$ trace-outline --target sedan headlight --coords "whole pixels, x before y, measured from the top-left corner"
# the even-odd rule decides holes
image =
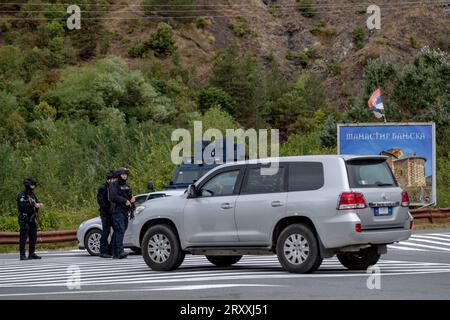
[[[145,206],[138,206],[135,210],[134,215],[135,213],[135,216],[139,215],[145,208]]]

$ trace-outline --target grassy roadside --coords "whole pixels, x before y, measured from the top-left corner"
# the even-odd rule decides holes
[[[446,229],[450,229],[450,218],[445,218],[447,219],[436,219],[431,223],[426,219],[416,219],[415,222],[414,230],[423,231],[427,230]]]
[[[70,242],[59,243],[45,244],[39,244],[39,242],[36,246],[36,250],[37,252],[41,251],[54,250],[68,250],[77,249],[78,247],[77,243],[76,241],[72,241]],[[17,253],[17,255],[19,251],[19,247],[18,244],[13,244],[11,245],[0,245],[0,254],[9,253]],[[27,255],[28,253],[28,243],[26,247]]]
[[[52,208],[46,208],[39,213],[41,217],[40,223],[38,223],[38,231],[69,230],[77,230],[79,226],[82,222],[92,218],[98,216],[98,212],[96,208],[90,208],[82,210],[56,210]],[[0,215],[0,231],[9,232],[19,232],[19,227],[16,214],[11,214],[9,215]],[[71,249],[78,249],[76,240],[70,242],[43,244],[37,244],[36,249],[37,251]],[[12,245],[0,245],[0,253],[11,253],[18,252],[18,244]]]

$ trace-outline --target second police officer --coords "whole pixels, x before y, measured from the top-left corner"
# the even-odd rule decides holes
[[[129,172],[130,171],[122,166],[115,171],[117,180],[110,185],[110,199],[112,203],[112,215],[114,235],[112,243],[113,245],[113,258],[122,259],[127,257],[127,253],[124,252],[123,241],[125,232],[128,226],[128,214],[132,209],[135,199],[130,188],[127,183]]]
[[[114,239],[114,233],[111,239],[111,243],[107,243],[113,226],[111,207],[110,195],[109,190],[109,186],[114,182],[115,176],[115,172],[111,170],[106,174],[106,182],[102,184],[98,187],[97,198],[102,226],[102,231],[100,241],[100,257],[105,258],[111,258],[112,248],[113,243]]]

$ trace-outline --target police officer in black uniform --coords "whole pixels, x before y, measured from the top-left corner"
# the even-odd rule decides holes
[[[124,252],[123,243],[124,235],[128,225],[128,214],[132,209],[135,199],[130,188],[127,183],[129,172],[129,170],[123,167],[119,167],[116,171],[117,180],[110,185],[110,198],[112,202],[112,214],[114,235],[113,248],[113,258],[120,259],[126,258],[128,254]]]
[[[106,174],[106,182],[102,184],[98,187],[97,200],[99,207],[100,216],[102,224],[102,230],[100,242],[100,257],[105,258],[111,258],[112,248],[112,243],[114,239],[114,234],[111,240],[111,245],[108,241],[109,236],[111,232],[111,228],[113,227],[109,189],[110,184],[114,182],[115,176],[115,172],[111,170]]]
[[[17,197],[18,211],[18,217],[20,228],[20,240],[19,244],[20,260],[27,260],[25,249],[27,238],[29,238],[29,254],[28,259],[41,259],[41,257],[35,254],[35,247],[37,239],[37,227],[36,220],[39,208],[43,208],[43,204],[39,202],[33,191],[36,186],[36,180],[31,177],[25,179],[23,183],[25,187],[25,190],[19,193]]]

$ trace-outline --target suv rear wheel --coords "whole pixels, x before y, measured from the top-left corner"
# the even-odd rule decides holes
[[[142,252],[144,260],[149,267],[153,270],[160,271],[167,271],[177,269],[183,262],[185,254],[182,250],[175,230],[171,226],[165,225],[156,225],[149,228],[145,233],[142,244]]]
[[[374,265],[379,261],[380,255],[377,251],[377,247],[371,247],[366,249],[362,249],[357,252],[345,253],[337,254],[337,257],[341,264],[350,270],[366,270],[369,266]]]
[[[206,256],[207,259],[213,264],[219,267],[227,267],[232,265],[238,262],[242,257],[241,255],[236,255],[238,256]]]
[[[319,250],[318,241],[312,230],[307,226],[303,224],[293,224],[284,229],[279,236],[276,245],[276,250],[279,261],[283,268],[292,273],[307,273],[314,272],[320,265],[322,261]]]

